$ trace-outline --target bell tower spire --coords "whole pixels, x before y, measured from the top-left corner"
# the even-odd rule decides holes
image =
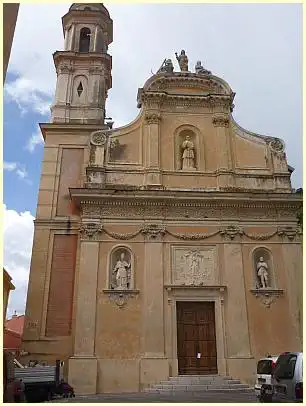
[[[68,12],[62,19],[64,35],[64,51],[56,51],[53,56],[57,74],[57,80],[54,104],[51,108],[51,121],[55,123],[73,123],[96,124],[104,124],[105,114],[105,104],[108,91],[112,85],[111,69],[112,65],[112,59],[108,52],[108,45],[113,41],[113,23],[108,11],[101,3],[75,3],[70,8]]]

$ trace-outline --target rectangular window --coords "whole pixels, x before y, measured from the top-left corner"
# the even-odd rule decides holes
[[[296,354],[292,354],[288,353],[290,354],[282,354],[278,359],[274,372],[274,377],[278,379],[291,379],[294,377],[295,367],[297,359],[297,355]]]
[[[272,360],[262,360],[258,362],[257,367],[257,374],[261,374],[270,375],[272,374]]]

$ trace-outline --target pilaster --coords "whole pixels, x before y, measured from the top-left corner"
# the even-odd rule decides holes
[[[143,357],[140,364],[141,370],[140,376],[141,384],[144,387],[148,385],[168,378],[169,372],[169,366],[168,359],[165,358],[164,323],[163,261],[163,237],[165,233],[165,226],[154,224],[145,226],[142,232],[145,238],[145,262],[144,277],[143,298],[144,302],[143,311],[143,347],[142,349]]]
[[[303,269],[302,260],[303,256],[302,251],[302,245],[293,241],[292,234],[287,233],[287,236],[284,232],[282,236],[286,242],[286,237],[291,242],[282,244],[282,258],[284,266],[286,281],[285,289],[288,302],[290,317],[291,315],[292,324],[290,329],[292,333],[292,346],[298,350],[296,351],[302,351],[303,341]]]
[[[218,169],[219,173],[218,178],[218,186],[222,188],[232,186],[233,181],[232,178],[232,174],[228,173],[231,169],[231,165],[229,151],[230,151],[229,134],[229,118],[227,114],[221,113],[215,113],[212,120],[214,126],[216,130],[217,147],[218,161]]]
[[[252,358],[251,353],[246,303],[246,295],[245,291],[243,267],[242,250],[241,244],[237,243],[224,243],[224,258],[226,258],[224,265],[224,282],[227,287],[228,296],[225,305],[226,336],[227,357],[233,359],[248,359]]]
[[[76,393],[85,394],[95,394],[97,382],[97,360],[95,356],[95,335],[96,313],[97,282],[98,268],[99,242],[94,239],[97,233],[101,232],[98,221],[95,223],[86,224],[81,225],[80,260],[79,271],[77,284],[76,303],[75,333],[74,340],[74,354],[69,361],[69,382],[75,389]]]
[[[146,156],[147,157],[146,164],[147,169],[146,178],[146,184],[151,185],[161,185],[160,160],[160,122],[161,118],[158,112],[153,111],[146,114],[145,119],[147,127],[147,138],[146,149],[147,147]]]

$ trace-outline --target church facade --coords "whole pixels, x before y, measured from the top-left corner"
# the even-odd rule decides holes
[[[127,126],[113,129],[105,117],[105,101],[112,84],[111,72],[112,58],[107,52],[113,33],[113,22],[103,4],[72,4],[63,21],[65,48],[53,54],[57,75],[57,84],[51,122],[40,125],[45,142],[43,163],[37,209],[23,344],[29,358],[54,363],[56,359],[64,360],[66,377],[78,393],[136,392],[172,376],[190,374],[215,374],[231,376],[253,384],[256,374],[256,361],[265,355],[302,349],[302,237],[297,222],[297,213],[303,203],[301,197],[292,190],[290,178],[293,169],[287,164],[283,141],[277,138],[255,134],[240,127],[232,117],[234,92],[224,80],[215,76],[198,62],[193,73],[184,50],[177,56],[178,69],[169,58],[138,92],[137,102],[141,113]]]

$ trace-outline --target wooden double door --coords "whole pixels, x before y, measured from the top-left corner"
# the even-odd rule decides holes
[[[189,374],[193,375],[208,374],[217,374],[217,356],[216,345],[215,322],[215,315],[214,302],[191,302],[185,301],[183,302],[176,302],[177,308],[177,339],[178,361],[178,372],[180,375]]]

